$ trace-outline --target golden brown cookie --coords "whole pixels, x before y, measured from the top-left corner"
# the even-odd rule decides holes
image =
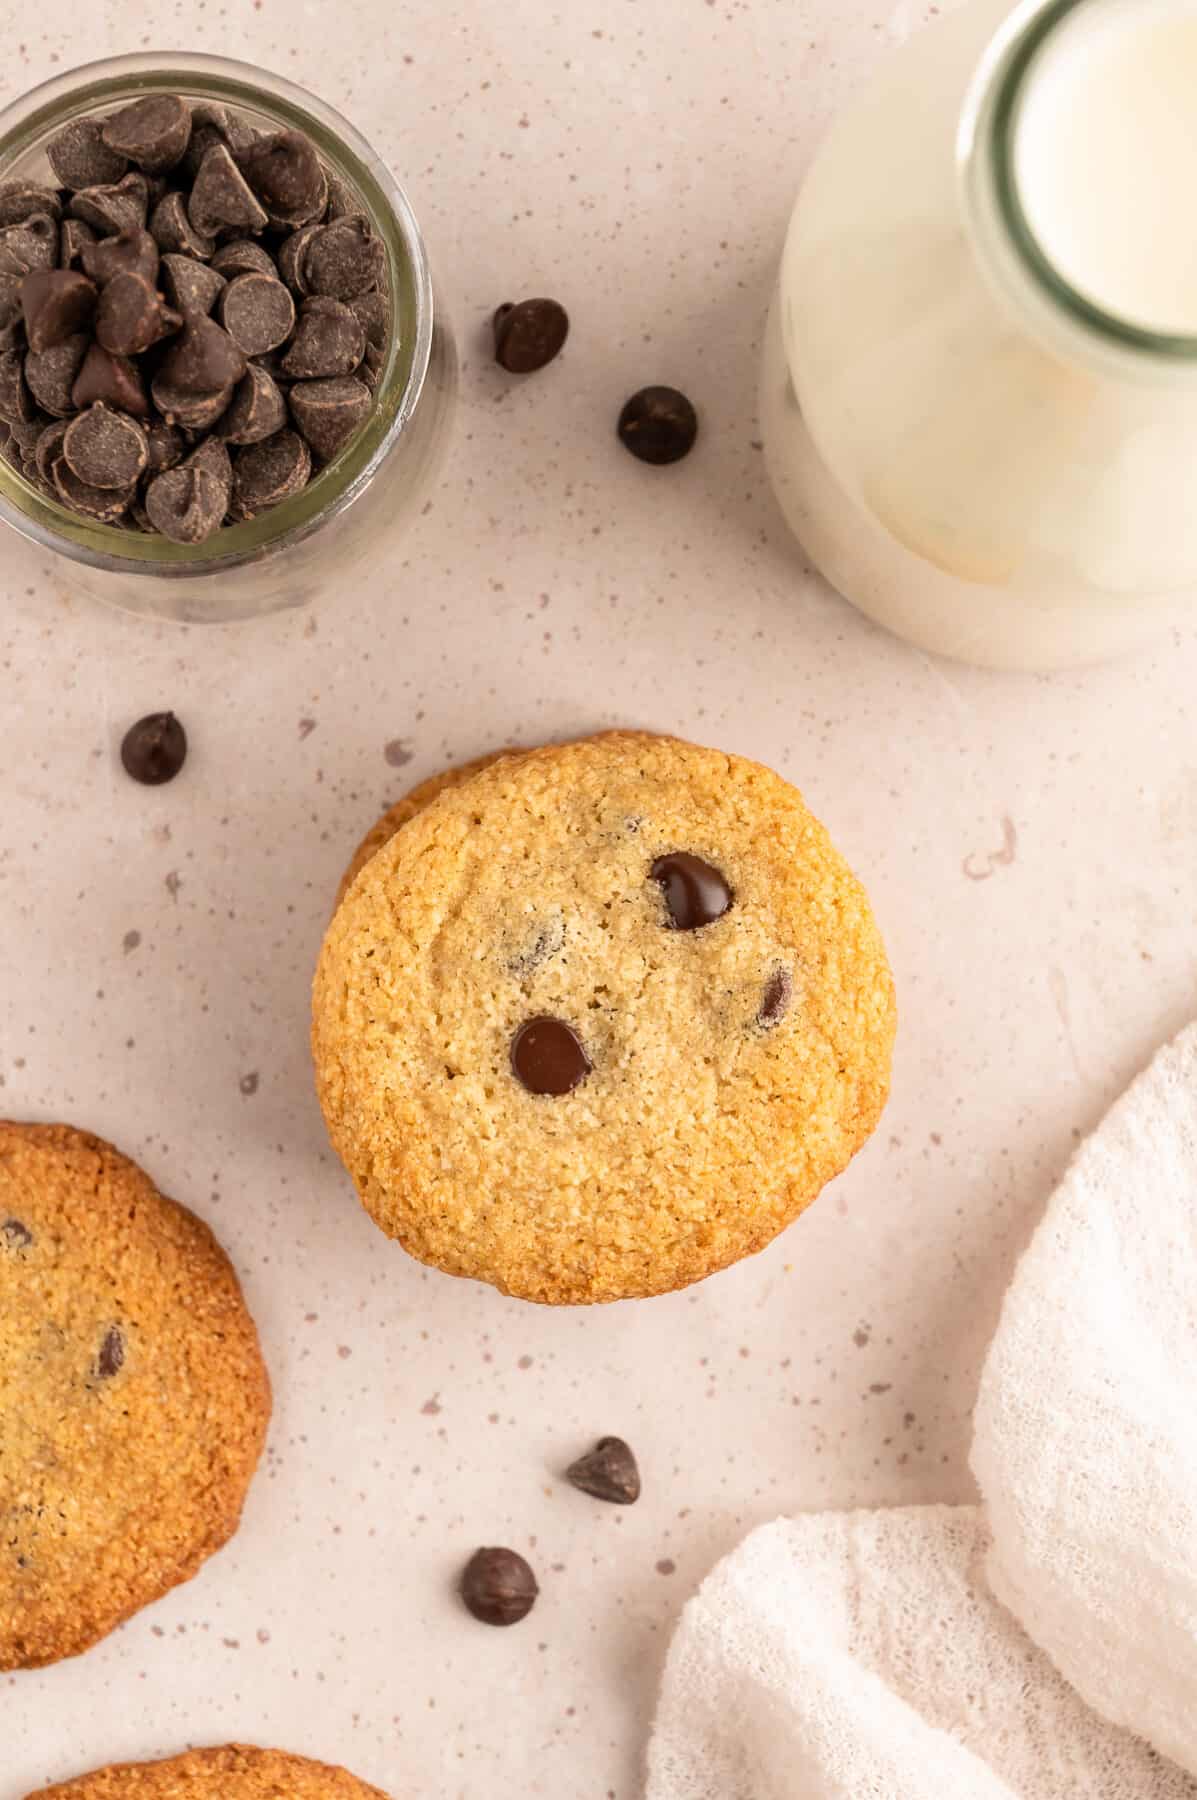
[[[183,1207],[160,1195],[144,1173],[104,1141],[67,1126],[0,1122],[0,1670],[38,1666],[77,1654],[197,1570],[233,1534],[263,1444],[270,1411],[270,1389],[255,1330],[230,1263],[207,1227]]]
[[[25,1800],[388,1800],[386,1795],[342,1769],[277,1751],[231,1745],[221,1748],[198,1750],[161,1762],[113,1765],[29,1796]]]
[[[876,1124],[886,1097],[895,1018],[891,974],[864,892],[791,785],[758,764],[670,739],[617,733],[504,758],[443,789],[394,833],[359,873],[329,927],[315,978],[313,1038],[317,1085],[331,1137],[375,1220],[422,1261],[551,1304],[612,1300],[676,1289],[765,1246],[845,1165]]]
[[[337,895],[338,905],[359,872],[374,855],[400,828],[421,811],[445,789],[460,786],[479,770],[488,766],[503,756],[521,754],[516,749],[492,752],[440,772],[416,786],[384,813],[359,843],[341,880]]]

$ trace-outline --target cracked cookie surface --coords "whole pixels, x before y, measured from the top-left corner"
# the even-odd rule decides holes
[[[277,1751],[231,1745],[194,1751],[161,1762],[114,1765],[26,1796],[26,1800],[283,1800],[382,1800],[388,1796],[341,1769]]]
[[[661,736],[614,733],[481,761],[456,781],[423,784],[424,800],[361,862],[328,930],[314,985],[313,1041],[318,1089],[332,1140],[376,1222],[422,1261],[532,1300],[568,1304],[649,1295],[688,1284],[764,1246],[842,1169],[876,1124],[886,1097],[894,1027],[893,988],[882,944],[863,890],[793,787],[761,765]]]

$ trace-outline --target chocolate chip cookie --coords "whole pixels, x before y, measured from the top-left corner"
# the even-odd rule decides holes
[[[424,1262],[538,1302],[580,1303],[650,1295],[683,1286],[762,1248],[842,1169],[874,1128],[886,1098],[896,1011],[885,953],[864,892],[792,786],[759,764],[666,738],[619,733],[500,757],[410,796],[406,817],[363,863],[330,924],[315,977],[313,1040],[318,1090],[331,1137],[375,1222]]]
[[[267,1430],[271,1392],[255,1332],[229,1261],[205,1225],[156,1190],[146,1175],[104,1141],[67,1126],[0,1122],[0,1671],[46,1664],[82,1652],[143,1606],[191,1576],[234,1533]]]
[[[25,1800],[279,1800],[282,1795],[288,1800],[387,1800],[387,1796],[341,1769],[277,1751],[232,1745],[220,1748],[193,1751],[162,1762],[114,1765],[28,1796]]]

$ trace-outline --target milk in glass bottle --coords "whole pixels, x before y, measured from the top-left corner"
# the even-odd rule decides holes
[[[763,432],[770,475],[791,525],[829,581],[870,616],[926,649],[992,666],[1044,669],[1097,660],[1130,648],[1197,611],[1197,0],[976,0],[971,0],[900,49],[832,128],[805,182],[791,221],[768,329],[762,389]]]

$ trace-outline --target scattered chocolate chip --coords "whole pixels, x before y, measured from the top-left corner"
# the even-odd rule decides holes
[[[656,465],[665,465],[680,460],[692,449],[698,432],[698,422],[694,407],[684,394],[668,386],[649,386],[634,394],[623,407],[618,422],[618,436],[626,448],[641,461]]]
[[[140,227],[130,227],[112,236],[99,240],[84,248],[82,255],[83,269],[92,280],[102,285],[118,274],[135,273],[151,285],[157,281],[159,265],[159,249],[150,233]]]
[[[162,254],[183,254],[203,262],[213,255],[215,241],[213,235],[200,230],[189,215],[188,204],[184,196],[175,190],[164,195],[155,206],[149,222],[150,233]]]
[[[278,272],[296,298],[306,298],[312,291],[305,273],[307,251],[314,238],[324,227],[319,224],[313,224],[301,228],[290,234],[280,246],[278,254]]]
[[[161,785],[173,779],[183,767],[187,753],[187,738],[183,727],[172,711],[165,711],[144,716],[128,729],[121,743],[120,754],[123,766],[132,779],[146,785]]]
[[[55,219],[44,213],[37,213],[19,224],[13,224],[0,231],[0,274],[22,278],[36,270],[51,270],[57,265],[59,251],[59,225]]]
[[[147,515],[156,529],[173,542],[188,545],[205,542],[222,524],[228,509],[228,489],[206,469],[183,464],[156,476],[145,490],[145,507]]]
[[[96,1376],[101,1379],[111,1379],[119,1373],[125,1362],[125,1341],[122,1333],[118,1327],[113,1326],[108,1329],[101,1344],[95,1367]]]
[[[246,372],[247,362],[245,355],[225,330],[206,316],[191,314],[186,317],[182,330],[166,354],[159,371],[159,377],[169,387],[195,395],[212,395],[238,382]]]
[[[235,389],[232,401],[222,416],[217,427],[218,434],[225,442],[240,446],[256,444],[282,430],[287,422],[287,406],[283,395],[270,373],[256,363],[251,363],[245,376]]]
[[[82,268],[83,251],[98,240],[92,228],[81,220],[69,218],[61,224],[60,235],[59,266],[64,269]]]
[[[323,216],[328,200],[328,181],[314,146],[304,134],[291,130],[259,138],[239,160],[242,173],[264,206],[272,226],[297,227]]]
[[[226,286],[225,277],[209,265],[183,254],[169,253],[161,258],[161,279],[164,292],[171,305],[180,313],[195,312],[206,315],[210,312]]]
[[[82,410],[97,402],[102,402],[118,410],[141,417],[149,415],[149,405],[140,371],[130,359],[116,355],[93,342],[88,349],[73,386],[71,398],[75,409]]]
[[[192,128],[191,109],[181,97],[164,94],[151,94],[138,99],[119,109],[105,120],[102,129],[103,141],[111,151],[126,158],[147,173],[159,174],[176,166],[187,150]]]
[[[144,430],[134,419],[99,402],[73,419],[64,437],[63,454],[68,465],[78,479],[92,488],[126,490],[134,485],[146,466],[148,452]]]
[[[765,983],[757,1016],[757,1024],[766,1028],[774,1026],[784,1017],[792,998],[793,984],[790,970],[779,964],[770,974]]]
[[[98,488],[82,481],[77,477],[64,456],[55,461],[52,470],[53,484],[62,502],[75,512],[98,523],[115,523],[121,518],[135,494],[135,487],[123,490]]]
[[[43,410],[59,418],[64,418],[75,411],[74,386],[91,342],[86,334],[79,333],[43,351],[31,351],[25,359],[24,374],[32,396]]]
[[[10,1218],[0,1223],[0,1246],[14,1252],[20,1252],[30,1247],[34,1242],[33,1234],[24,1223],[15,1218]]]
[[[237,276],[249,273],[259,273],[274,277],[278,272],[274,260],[262,246],[248,239],[235,239],[217,248],[211,259],[211,266],[228,281],[234,280]]]
[[[493,316],[493,325],[496,361],[509,373],[523,374],[541,369],[554,359],[564,346],[569,330],[569,319],[565,310],[557,301],[546,298],[532,298],[516,303],[507,303],[499,307]]]
[[[52,473],[54,462],[62,455],[62,447],[67,427],[64,419],[56,419],[42,429],[35,447],[34,459],[37,470],[42,479],[52,484]]]
[[[143,228],[146,224],[149,201],[149,188],[145,177],[138,172],[131,172],[115,183],[94,185],[73,194],[68,209],[71,216],[82,220],[98,232],[105,235],[132,228]]]
[[[237,518],[250,519],[292,497],[303,489],[311,475],[311,459],[306,443],[294,431],[282,430],[273,436],[240,451],[234,465],[234,486],[232,508]]]
[[[331,460],[356,432],[371,408],[371,394],[365,384],[350,375],[299,383],[290,390],[289,404],[295,423],[316,455],[324,462]]]
[[[297,380],[350,375],[361,363],[366,347],[366,332],[363,323],[347,304],[327,296],[311,296],[303,303],[290,345],[282,361],[284,375]]]
[[[242,227],[254,232],[264,229],[268,222],[267,215],[243,177],[227,147],[218,141],[208,148],[198,169],[188,203],[188,212],[194,229],[209,236],[230,227]]]
[[[592,1066],[579,1038],[568,1024],[556,1018],[541,1016],[525,1022],[513,1036],[510,1054],[511,1067],[515,1076],[530,1093],[541,1096],[564,1096],[580,1084],[591,1071]]]
[[[201,432],[214,426],[223,416],[233,397],[234,384],[229,384],[209,394],[196,394],[172,384],[160,373],[151,383],[151,398],[166,422],[194,432]]]
[[[147,458],[145,474],[150,478],[176,466],[183,459],[185,444],[181,433],[177,428],[162,421],[154,421],[146,426]]]
[[[102,288],[96,318],[96,337],[102,347],[115,355],[130,356],[143,352],[163,338],[179,330],[183,322],[182,317],[167,306],[158,291],[140,274],[123,272],[113,275]]]
[[[62,186],[74,190],[119,182],[127,170],[127,159],[110,148],[103,139],[103,122],[92,117],[83,117],[71,121],[46,144],[46,154],[55,175]]]
[[[627,1505],[637,1501],[641,1492],[641,1480],[635,1456],[626,1442],[618,1437],[608,1436],[600,1439],[594,1449],[574,1462],[566,1471],[566,1477],[576,1488],[602,1501]]]
[[[24,359],[19,350],[0,351],[0,419],[6,422],[10,427],[19,422],[26,422],[34,418],[35,408],[24,375]]]
[[[474,1618],[489,1625],[506,1627],[521,1622],[532,1609],[539,1591],[534,1573],[525,1559],[511,1549],[492,1547],[478,1549],[467,1564],[461,1578],[460,1591],[465,1605]]]
[[[0,184],[0,229],[23,223],[36,214],[48,215],[57,223],[62,217],[62,204],[60,196],[55,189],[17,179]]]
[[[21,281],[20,295],[29,349],[34,352],[44,351],[61,344],[88,326],[96,307],[97,294],[94,284],[81,274],[55,268],[34,270]]]
[[[380,285],[384,269],[384,248],[364,215],[354,213],[318,228],[307,247],[303,260],[302,274],[311,292],[348,300]]]
[[[732,890],[719,870],[698,857],[686,852],[676,852],[656,858],[650,870],[651,878],[661,886],[671,929],[697,930],[716,921],[730,908],[734,897]]]
[[[296,327],[295,304],[285,285],[274,275],[248,271],[230,281],[219,298],[218,313],[221,324],[247,357],[266,353],[283,345]]]

